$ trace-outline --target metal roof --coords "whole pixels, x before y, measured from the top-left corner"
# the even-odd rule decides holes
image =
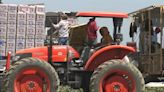
[[[106,17],[112,18],[116,17],[117,18],[128,18],[128,14],[119,12],[79,12],[75,15],[78,17],[104,17],[108,18]]]
[[[144,8],[138,10],[130,13],[128,14],[129,16],[134,18],[136,21],[137,22],[138,20],[138,23],[141,21],[142,15],[144,19],[148,19],[148,17],[149,19],[148,14],[150,14],[150,18],[153,23],[153,26],[160,26],[160,21],[161,19],[163,23],[164,19],[164,5],[154,5]],[[164,24],[163,25],[164,27]]]
[[[150,11],[155,11],[156,9],[156,12],[159,12],[159,9],[162,8],[164,9],[164,5],[154,5],[144,8],[138,10],[130,13],[127,15],[134,16],[132,15],[137,15],[139,13]],[[158,9],[158,10],[157,11],[157,9]],[[155,14],[156,14],[156,13],[155,12]]]

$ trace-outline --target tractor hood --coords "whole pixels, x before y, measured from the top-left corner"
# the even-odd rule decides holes
[[[53,46],[52,49],[52,62],[64,62],[68,61],[69,58],[79,58],[79,56],[78,52],[71,47],[70,46],[66,46],[56,45],[57,46]],[[16,58],[16,60],[28,57],[31,57],[41,59],[45,61],[48,61],[48,56],[49,54],[48,47],[44,46],[45,47],[38,47],[25,49],[17,51],[15,56]]]

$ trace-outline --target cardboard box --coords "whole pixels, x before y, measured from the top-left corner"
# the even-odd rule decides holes
[[[1,36],[6,36],[7,31],[6,27],[0,27],[0,36],[3,35]]]
[[[11,13],[16,13],[17,11],[17,5],[15,4],[9,4],[8,7],[8,12]]]
[[[46,37],[46,35],[36,35],[35,38],[35,47],[39,47],[44,46],[44,41]]]
[[[7,30],[7,35],[11,34],[12,35],[16,35],[16,27],[8,27]]]
[[[26,35],[26,39],[35,39],[35,35]]]
[[[17,26],[25,27],[27,23],[26,20],[18,20],[17,22]]]
[[[0,27],[5,27],[7,24],[7,19],[0,19]]]
[[[3,12],[8,12],[8,4],[0,4],[0,11]]]
[[[39,42],[35,43],[35,47],[40,47],[44,46],[44,42],[38,43]]]
[[[36,39],[35,38],[35,43],[44,43],[44,39],[40,38]]]
[[[44,27],[40,28],[36,28],[36,35],[46,35],[46,31]]]
[[[36,21],[45,21],[45,13],[37,13],[36,16]]]
[[[36,13],[44,13],[45,11],[45,6],[43,5],[36,5]]]
[[[7,52],[11,50],[11,51],[15,53],[15,42],[11,43],[13,42],[8,43],[10,42],[7,42],[6,46],[7,44],[6,49]]]
[[[7,38],[6,34],[7,33],[0,33],[0,36],[6,36],[5,38]]]
[[[11,34],[8,34],[7,38],[7,42],[15,42],[16,36]]]
[[[15,20],[16,22],[17,17],[17,13],[8,13],[8,20]]]
[[[26,13],[28,10],[28,6],[26,5],[18,5],[18,12],[21,13],[19,12],[23,13]]]
[[[5,49],[6,47],[6,39],[0,39],[0,49]]]
[[[6,39],[4,37],[0,37],[0,56],[5,56],[6,54]]]
[[[26,44],[25,48],[31,48],[35,46],[34,43],[34,35],[30,35],[26,36]]]
[[[26,12],[31,13],[35,13],[35,6],[28,6],[28,11]]]
[[[35,38],[35,42],[44,42],[45,38],[46,40],[46,35],[36,35]]]
[[[7,12],[1,12],[0,10],[0,19],[4,19],[7,20],[8,16]]]
[[[25,39],[16,39],[16,51],[19,50],[26,48],[25,47]]]
[[[34,22],[36,18],[36,14],[34,13],[27,13],[26,16],[27,16],[27,20],[34,20]]]
[[[0,56],[6,56],[6,49],[0,49]]]
[[[0,33],[0,37],[2,36],[5,36],[5,38],[7,38],[7,33]],[[0,39],[1,39],[1,38]]]
[[[17,35],[16,39],[26,39],[26,36],[22,35]]]
[[[26,32],[26,27],[17,27],[17,36],[20,35],[25,36]]]
[[[4,35],[0,36],[0,39],[6,39],[6,37],[7,36]]]
[[[11,34],[7,34],[7,38],[6,36],[7,40],[9,39],[11,39],[15,40],[16,39],[16,35]]]
[[[26,35],[35,35],[35,26],[31,25],[32,26],[27,26],[26,33]]]
[[[45,21],[36,21],[36,28],[41,28],[45,27]]]
[[[9,33],[6,35],[6,39],[16,39],[16,34]]]
[[[10,27],[12,27],[16,29],[16,20],[8,20],[7,22],[7,26]]]
[[[20,12],[18,12],[17,15],[17,20],[21,20],[26,21],[26,13]]]
[[[25,28],[29,29],[30,28],[35,29],[35,25],[27,25],[27,27]]]
[[[35,47],[34,43],[26,43],[25,49],[26,48],[31,48]]]
[[[35,20],[27,20],[27,24],[28,26],[33,25],[35,26]]]
[[[46,39],[46,35],[35,35],[36,38],[38,38],[38,37],[42,39]]]

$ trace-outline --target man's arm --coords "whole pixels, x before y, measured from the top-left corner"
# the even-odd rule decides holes
[[[55,29],[59,29],[62,25],[62,23],[60,22],[57,24],[52,24]]]

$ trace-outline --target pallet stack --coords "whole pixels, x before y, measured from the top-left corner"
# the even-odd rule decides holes
[[[5,4],[0,4],[0,56],[6,56],[7,52],[9,51],[13,52],[12,53],[13,56],[17,50],[21,50],[22,49],[35,47],[44,45],[44,41],[46,33],[45,30],[45,9],[44,5],[34,5],[30,6],[26,5]]]
[[[26,48],[25,47],[25,38],[26,32],[25,34],[26,30],[26,11],[28,10],[27,6],[23,5],[19,5],[18,7],[17,18],[17,23],[16,38],[16,51],[19,50]]]
[[[38,47],[45,45],[44,44],[44,40],[46,36],[45,33],[46,35],[45,26],[45,15],[44,10],[45,12],[44,7],[45,6],[36,6],[36,29],[35,42],[35,46]]]
[[[36,26],[35,17],[36,19],[35,7],[31,6],[30,5],[29,10],[27,13],[27,24],[26,31],[27,29],[26,33],[26,37],[25,35],[26,39],[26,48],[30,48],[36,46],[34,44],[35,30],[35,24]]]
[[[8,6],[4,4],[3,3],[0,7],[0,54],[1,56],[5,56],[6,54],[6,44],[7,38],[6,40],[7,32],[7,26],[8,12]]]

